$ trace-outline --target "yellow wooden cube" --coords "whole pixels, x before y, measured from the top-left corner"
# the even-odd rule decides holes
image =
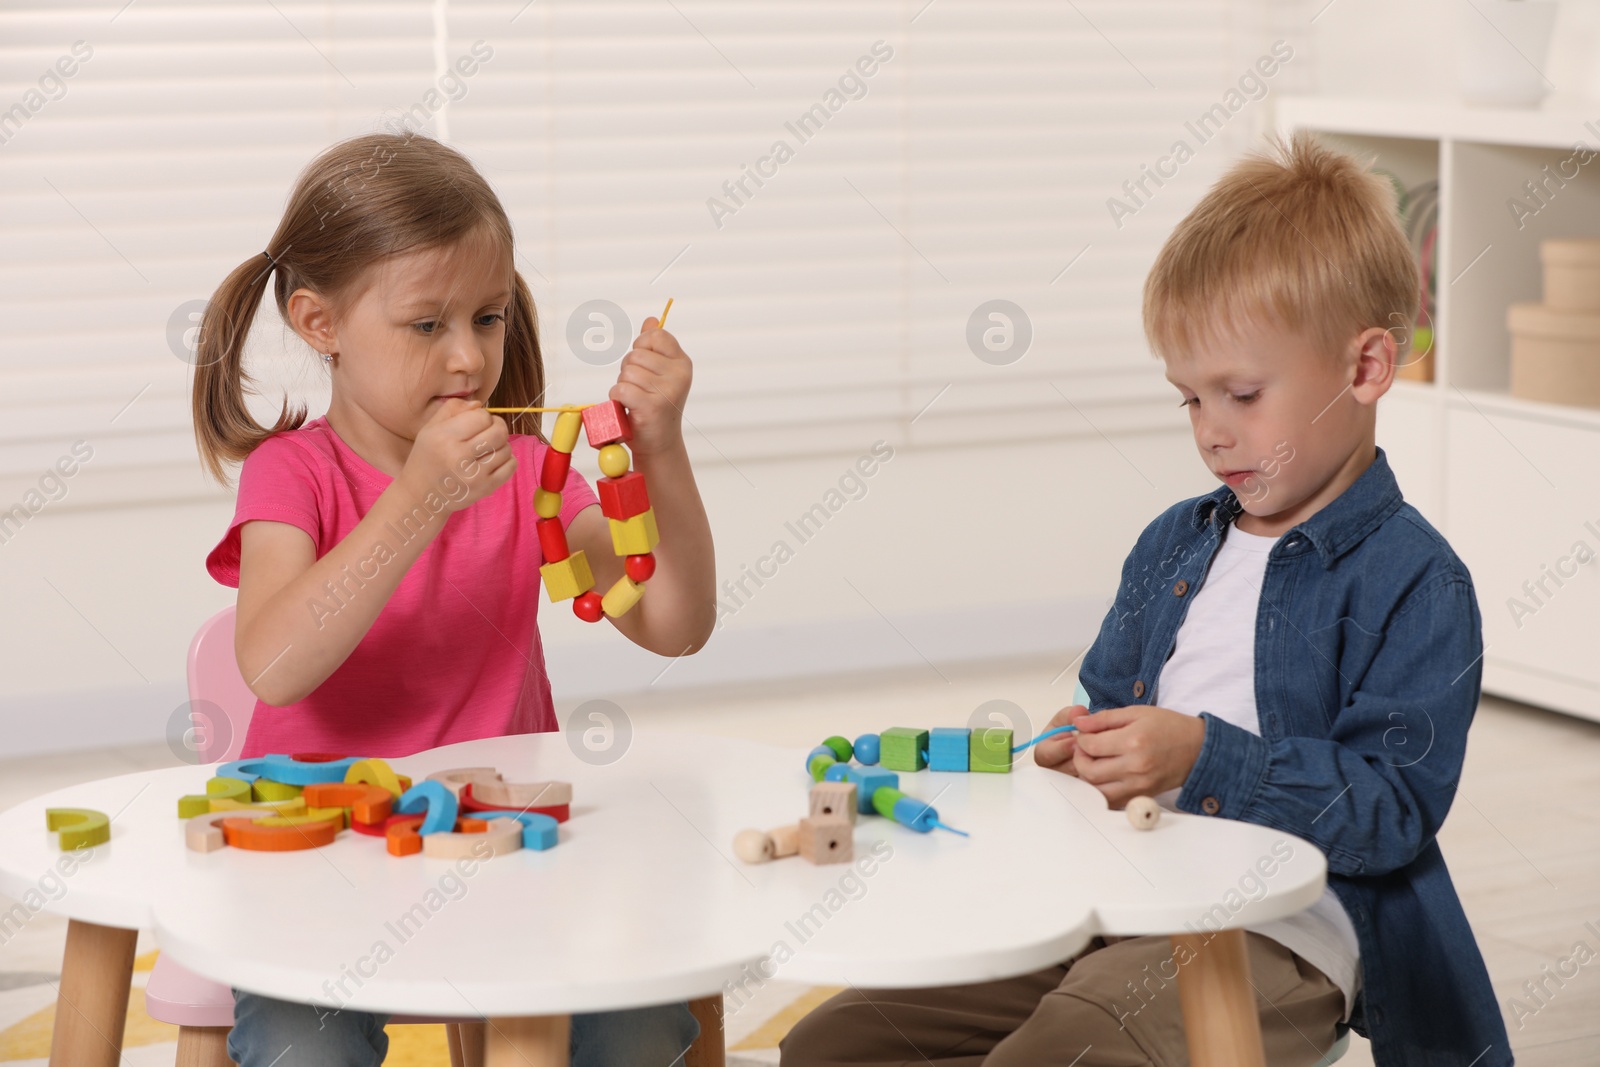
[[[557,451],[570,454],[574,449],[583,424],[581,412],[568,411],[558,414],[550,439],[551,447]]]
[[[559,515],[562,504],[562,499],[560,493],[547,491],[542,488],[535,488],[534,502],[536,514],[541,518],[553,518]]]
[[[602,609],[608,617],[619,617],[632,608],[642,597],[643,585],[624,575],[608,591],[602,599]]]
[[[608,519],[615,554],[619,556],[640,555],[652,552],[660,540],[653,509],[648,509],[643,512],[625,520]]]
[[[595,584],[591,569],[582,550],[574,552],[565,559],[540,566],[541,575],[552,603],[573,598],[593,588]]]

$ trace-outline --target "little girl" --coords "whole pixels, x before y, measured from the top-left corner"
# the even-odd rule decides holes
[[[371,134],[336,143],[303,171],[268,247],[232,271],[212,296],[201,323],[192,406],[200,455],[212,476],[224,482],[223,461],[242,461],[235,518],[206,563],[217,581],[238,588],[236,652],[243,676],[259,698],[241,754],[314,751],[393,757],[470,739],[557,729],[536,619],[542,558],[533,501],[546,444],[535,413],[501,418],[484,409],[545,404],[544,371],[530,289],[515,269],[512,227],[495,193],[463,155],[423,135]],[[634,465],[647,481],[661,539],[647,596],[611,623],[634,643],[662,655],[691,654],[708,639],[716,619],[712,539],[682,438],[681,419],[692,367],[677,341],[648,317],[608,395],[629,409]],[[268,1067],[292,1047],[288,1063],[369,1067],[385,1059],[387,1015],[322,1009],[238,991],[228,1054],[242,1067]],[[328,413],[311,421],[285,404],[271,431],[257,424],[246,407],[245,341],[270,278],[281,317],[322,359],[333,381]],[[573,1016],[572,1064],[670,1065],[699,1032],[686,1004]],[[573,551],[584,550],[601,592],[623,573],[592,488],[574,469],[567,475],[559,518]]]

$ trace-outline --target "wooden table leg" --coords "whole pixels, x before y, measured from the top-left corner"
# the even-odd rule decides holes
[[[485,1067],[567,1067],[569,1060],[570,1034],[570,1015],[553,1016],[491,1018],[487,1022]]]
[[[1191,1067],[1266,1067],[1254,990],[1251,984],[1245,932],[1239,929],[1229,929],[1208,937],[1193,934],[1171,935],[1178,972],[1178,983]]]
[[[725,1067],[726,1060],[723,1021],[724,1004],[722,994],[693,999],[688,1004],[700,1027],[700,1034],[685,1056],[684,1067]]]
[[[452,1067],[484,1067],[486,1038],[486,1024],[479,1021],[467,1021],[459,1023],[447,1024],[447,1035]]]
[[[69,919],[49,1060],[50,1067],[117,1067],[120,1060],[138,931]]]

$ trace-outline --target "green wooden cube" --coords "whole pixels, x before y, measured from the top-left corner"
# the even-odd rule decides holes
[[[915,772],[926,768],[930,733],[924,729],[895,727],[884,731],[880,735],[880,766],[892,771],[903,772]]]
[[[970,743],[970,759],[970,772],[1010,773],[1012,763],[1013,730],[1004,728],[980,727],[972,729]]]

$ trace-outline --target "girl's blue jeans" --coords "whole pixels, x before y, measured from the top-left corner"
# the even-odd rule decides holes
[[[239,1067],[378,1067],[385,1059],[389,1043],[384,1027],[390,1018],[388,1014],[333,1009],[286,1001],[234,989],[234,1024],[227,1041],[227,1053]],[[699,1034],[699,1026],[685,1002],[644,1008],[571,1015],[571,1067],[670,1067],[681,1062],[685,1052]]]

